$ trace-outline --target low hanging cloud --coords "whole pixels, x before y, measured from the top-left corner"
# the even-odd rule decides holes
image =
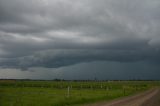
[[[153,63],[159,63],[160,55],[160,24],[159,26],[160,18],[160,1],[158,0],[133,0],[124,0],[120,1],[114,0],[45,0],[0,0],[0,67],[26,68],[35,67],[39,67],[56,68],[85,62],[100,61],[134,62],[137,61],[147,61]]]

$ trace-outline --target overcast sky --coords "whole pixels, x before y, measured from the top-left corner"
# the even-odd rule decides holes
[[[0,78],[19,78],[42,79],[52,79],[56,78],[73,79],[93,79],[96,77],[99,79],[160,79],[160,5],[160,0],[0,0]]]

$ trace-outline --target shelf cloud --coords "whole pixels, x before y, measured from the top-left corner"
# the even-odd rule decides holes
[[[123,0],[119,1],[115,0],[0,0],[0,68],[13,68],[26,69],[34,67],[55,68],[70,66],[81,63],[100,61],[108,61],[121,62],[125,63],[145,61],[150,63],[159,65],[160,61],[160,13],[159,15],[160,7],[160,0]]]

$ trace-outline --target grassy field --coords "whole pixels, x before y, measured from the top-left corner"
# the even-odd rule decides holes
[[[79,81],[36,81],[6,80],[0,80],[0,106],[74,106],[82,104],[91,103],[99,101],[115,99],[116,98],[134,94],[148,89],[155,86],[159,86],[160,82],[156,81],[104,81],[100,82],[90,81],[83,81],[85,82]]]

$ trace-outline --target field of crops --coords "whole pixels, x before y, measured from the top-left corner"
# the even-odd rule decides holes
[[[102,82],[96,81],[35,81],[15,80],[0,80],[0,106],[74,106],[83,104],[96,102],[99,101],[108,100],[133,94],[143,91],[150,88],[150,87],[159,86],[160,82],[156,81],[100,81]]]

